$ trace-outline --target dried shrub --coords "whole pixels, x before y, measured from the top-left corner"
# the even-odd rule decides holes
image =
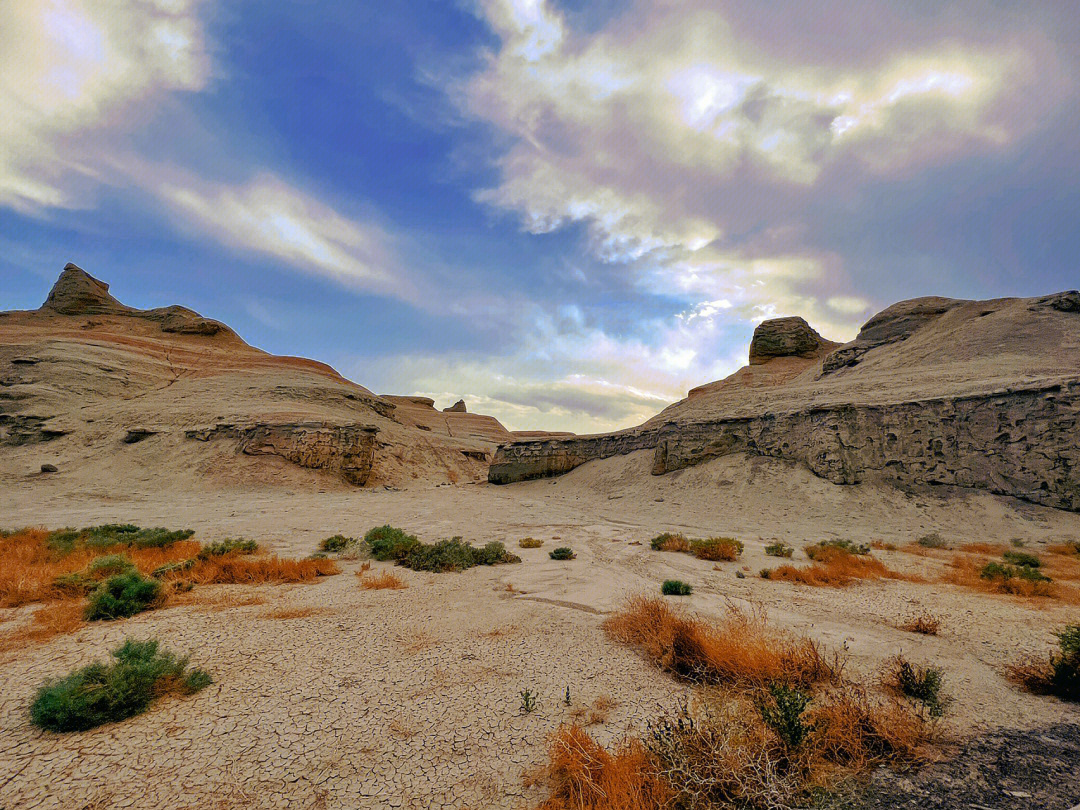
[[[577,725],[564,725],[554,734],[549,751],[549,764],[535,781],[544,781],[550,787],[550,797],[540,805],[540,810],[655,810],[666,805],[668,794],[643,745],[637,740],[628,741],[613,753],[609,753]]]
[[[926,635],[937,635],[941,625],[941,620],[933,614],[924,612],[913,615],[899,625],[899,628],[906,631]]]
[[[638,648],[664,669],[686,679],[705,683],[763,687],[773,682],[804,686],[836,678],[838,674],[814,642],[806,638],[793,638],[769,628],[763,616],[744,612],[732,606],[723,622],[713,623],[675,611],[660,598],[638,596],[628,600],[623,607],[604,622],[604,629],[611,638]]]
[[[897,546],[893,543],[886,542],[882,540],[873,540],[870,544],[870,548],[876,550],[892,551],[897,550]]]
[[[1047,552],[1053,554],[1061,556],[1067,556],[1080,555],[1080,540],[1076,540],[1063,543],[1047,546]]]
[[[519,540],[518,546],[524,549],[534,549],[543,546],[544,541],[536,538],[529,537]]]
[[[85,625],[85,608],[81,603],[70,601],[63,601],[44,605],[35,609],[30,624],[0,637],[0,650],[20,649],[28,643],[40,643],[59,635],[70,634]]]
[[[256,557],[225,555],[199,561],[184,575],[196,584],[236,584],[295,583],[313,580],[318,577],[339,574],[340,570],[331,559],[312,559],[294,560],[280,558],[276,556]]]
[[[398,590],[408,588],[407,584],[398,575],[391,572],[384,572],[377,574],[368,576],[363,574],[358,574],[361,587],[367,590],[378,590],[387,589]]]
[[[690,549],[690,542],[685,536],[680,533],[663,533],[651,539],[650,544],[652,549],[658,551],[681,552],[688,552]]]
[[[873,695],[862,685],[848,682],[839,687],[828,690],[807,713],[807,721],[813,725],[812,753],[818,771],[824,766],[845,768],[860,773],[873,765],[892,762],[909,762],[919,759],[930,734],[924,719],[904,703]]]
[[[805,567],[786,565],[770,570],[765,579],[798,583],[813,586],[836,587],[844,587],[857,580],[898,579],[910,579],[905,576],[891,570],[874,557],[867,555],[857,555],[837,546],[817,546],[808,548],[807,552],[815,564]]]
[[[924,548],[941,549],[948,549],[950,545],[939,533],[933,532],[919,537],[915,542],[920,546]]]
[[[743,543],[733,538],[719,537],[691,541],[689,550],[696,558],[711,561],[735,561],[744,549]]]

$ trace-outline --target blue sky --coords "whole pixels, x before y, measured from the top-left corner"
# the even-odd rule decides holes
[[[180,303],[228,323],[261,349],[322,359],[377,393],[424,394],[498,416],[510,427],[596,431],[637,424],[697,384],[722,377],[742,364],[754,325],[765,317],[799,314],[832,339],[850,339],[870,314],[897,299],[932,294],[968,297],[1031,295],[1080,286],[1079,25],[1072,2],[824,0],[632,0],[398,0],[393,4],[356,2],[216,3],[185,0],[11,0],[0,6],[0,309],[34,308],[67,260],[108,281],[121,301],[143,307]]]

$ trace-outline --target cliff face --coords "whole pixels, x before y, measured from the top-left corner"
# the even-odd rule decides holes
[[[752,364],[724,381],[704,386],[641,427],[609,435],[516,443],[499,448],[489,472],[489,481],[501,483],[560,474],[590,460],[646,449],[654,450],[653,474],[662,474],[732,453],[772,456],[804,463],[812,472],[839,485],[871,480],[907,484],[942,484],[981,489],[1063,509],[1080,511],[1080,298],[1075,292],[1039,298],[978,302],[926,299],[900,303],[871,319],[855,341],[840,347],[822,339],[815,351],[809,331],[790,318],[758,328],[768,345],[751,347]]]

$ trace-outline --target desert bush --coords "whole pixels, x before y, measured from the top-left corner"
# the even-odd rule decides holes
[[[51,549],[62,554],[70,553],[78,548],[85,548],[102,550],[114,547],[141,548],[163,548],[188,539],[195,535],[193,530],[170,530],[162,527],[144,528],[131,524],[107,524],[81,529],[66,529],[51,533],[48,542]]]
[[[863,556],[869,554],[870,548],[868,544],[857,544],[852,541],[841,539],[822,541],[805,547],[804,550],[809,559],[816,561],[825,561],[836,556],[835,552],[839,551],[851,555]]]
[[[686,596],[692,594],[692,586],[685,582],[680,580],[672,580],[670,579],[663,582],[661,588],[661,593],[665,595]]]
[[[378,590],[387,589],[398,590],[408,588],[407,584],[398,575],[391,572],[383,572],[369,576],[365,570],[357,574],[361,587],[367,590]]]
[[[943,671],[939,668],[913,664],[901,656],[897,656],[887,665],[885,680],[886,684],[902,695],[918,702],[925,706],[931,717],[939,717],[943,715],[949,701],[941,693],[943,681]]]
[[[419,544],[419,540],[414,536],[408,534],[401,530],[388,525],[384,525],[369,530],[364,538],[374,558],[382,561],[403,559],[412,548]]]
[[[767,696],[758,697],[757,706],[763,720],[768,727],[773,730],[788,749],[798,748],[802,744],[811,728],[803,721],[802,716],[811,699],[811,695],[803,690],[774,683],[769,686]]]
[[[686,552],[690,550],[690,542],[685,536],[680,533],[675,533],[665,532],[655,537],[650,541],[650,545],[653,550],[659,551]]]
[[[257,541],[246,539],[236,539],[228,538],[218,541],[203,545],[198,554],[199,559],[208,559],[212,557],[234,554],[254,554],[258,549]]]
[[[766,579],[799,583],[813,586],[842,587],[861,579],[904,578],[900,575],[890,570],[881,562],[867,553],[854,554],[841,545],[819,545],[806,548],[808,556],[815,562],[812,566],[802,567],[784,565],[772,570],[767,569],[768,575],[763,571],[762,576]]]
[[[128,557],[121,555],[108,555],[93,559],[87,569],[87,573],[93,577],[101,577],[115,574],[128,573],[136,570],[134,565]]]
[[[994,581],[1005,583],[1011,580],[1018,579],[1033,582],[1049,583],[1051,580],[1040,572],[1036,568],[1022,565],[1016,566],[1005,563],[989,562],[980,570],[980,577],[985,580]]]
[[[571,560],[576,558],[576,555],[570,547],[558,547],[549,552],[549,557],[554,560]]]
[[[157,580],[145,578],[136,571],[112,576],[100,584],[97,589],[90,594],[84,617],[89,621],[98,620],[110,620],[132,616],[153,606],[161,597],[161,585]]]
[[[532,549],[539,548],[543,545],[544,541],[539,539],[530,537],[519,540],[519,547],[526,549]]]
[[[1008,673],[1011,679],[1033,693],[1051,695],[1073,702],[1080,702],[1080,625],[1069,625],[1057,634],[1059,647],[1059,652],[1051,654],[1047,660],[1027,663],[1011,667]]]
[[[802,687],[835,678],[837,674],[815,643],[807,638],[791,638],[768,627],[762,614],[750,614],[730,606],[725,622],[711,623],[673,610],[660,598],[640,596],[629,599],[623,607],[604,622],[605,630],[611,638],[638,648],[665,670],[688,680],[706,683],[764,687],[773,682]]]
[[[319,547],[321,551],[329,553],[336,553],[342,551],[348,546],[356,543],[355,538],[348,537],[338,534],[322,540]]]
[[[766,555],[775,557],[786,558],[791,558],[794,552],[793,548],[779,541],[766,545],[765,550]]]
[[[920,613],[912,616],[900,625],[900,629],[911,632],[927,635],[937,635],[939,631],[941,623],[940,619],[935,615],[928,613]]]
[[[1004,552],[1002,556],[1006,563],[1026,568],[1040,568],[1042,564],[1041,560],[1035,555],[1025,552],[1011,550]]]
[[[735,561],[744,549],[743,543],[733,538],[718,537],[699,540],[693,540],[690,544],[690,553],[700,559],[711,561]]]
[[[1073,540],[1062,543],[1051,545],[1047,547],[1047,551],[1053,554],[1069,556],[1075,554],[1080,555],[1080,540]]]
[[[397,560],[398,564],[413,570],[439,572],[462,571],[475,566],[520,562],[520,558],[506,550],[501,542],[493,541],[479,548],[464,542],[459,536],[432,544],[416,543],[409,546],[407,551]]]
[[[170,691],[188,694],[198,691],[211,683],[210,675],[201,670],[187,668],[188,660],[160,650],[158,642],[154,640],[141,642],[129,639],[111,653],[116,662],[111,664],[95,663],[78,670],[58,681],[46,682],[39,690],[30,709],[31,722],[43,729],[58,732],[80,731],[133,716],[145,711],[155,698]]]
[[[920,536],[916,541],[917,545],[925,548],[942,549],[948,549],[950,545],[939,533],[935,532]]]

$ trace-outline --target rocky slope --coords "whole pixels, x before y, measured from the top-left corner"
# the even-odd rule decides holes
[[[841,485],[871,480],[910,485],[941,484],[982,489],[1054,507],[1080,512],[1080,293],[1074,291],[1037,298],[982,301],[924,298],[898,303],[870,319],[853,342],[840,346],[822,338],[800,319],[788,318],[765,322],[757,329],[750,350],[750,364],[727,379],[700,387],[638,428],[606,435],[517,442],[499,449],[489,471],[489,481],[500,483],[560,474],[590,460],[646,449],[654,451],[652,473],[662,474],[735,452],[801,461],[816,474]]]
[[[415,480],[442,482],[483,480],[496,445],[513,437],[497,420],[457,408],[445,413],[409,398],[381,397],[341,377],[329,366],[306,359],[274,356],[250,346],[227,326],[179,306],[139,311],[116,301],[107,285],[69,263],[38,311],[0,313],[0,478],[41,475],[42,465],[57,467],[57,475],[90,480],[105,473],[118,484],[128,477],[194,478],[194,483],[210,485],[242,479],[297,485],[338,481],[349,485],[402,484]]]

